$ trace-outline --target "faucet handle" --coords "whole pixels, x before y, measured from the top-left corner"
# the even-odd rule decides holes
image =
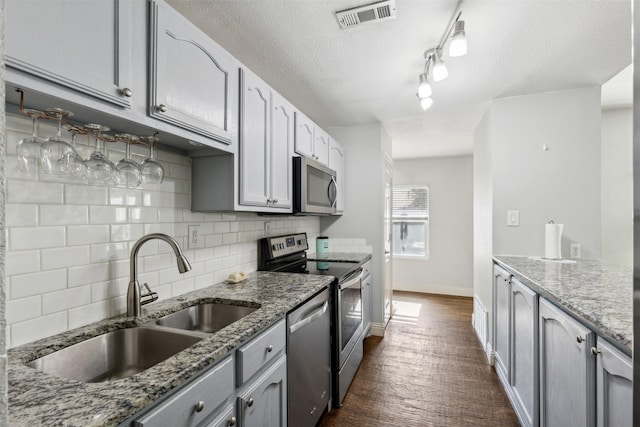
[[[148,304],[157,300],[158,300],[159,296],[157,292],[153,292],[150,288],[147,283],[143,283],[143,287],[145,288],[147,292],[146,293],[141,295],[140,298],[140,304],[143,305]]]

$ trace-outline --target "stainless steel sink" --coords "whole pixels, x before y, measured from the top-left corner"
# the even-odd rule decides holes
[[[259,306],[250,307],[218,303],[205,303],[189,307],[159,319],[154,323],[160,326],[207,333],[211,334],[239,320],[255,311]]]
[[[65,348],[30,362],[28,366],[42,372],[65,378],[88,383],[113,381],[129,377],[153,366],[194,344],[203,338],[150,327],[135,327],[112,331]]]

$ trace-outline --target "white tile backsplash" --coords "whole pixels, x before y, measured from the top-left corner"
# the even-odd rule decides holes
[[[146,283],[164,299],[222,281],[233,271],[253,272],[257,267],[257,240],[264,236],[264,218],[252,213],[203,213],[190,211],[191,159],[173,152],[158,151],[158,156],[166,171],[165,181],[158,185],[146,185],[138,189],[95,186],[21,173],[15,168],[15,144],[31,129],[30,120],[7,115],[8,141],[14,145],[6,156],[7,203],[6,208],[8,247],[6,254],[8,344],[12,347],[125,312],[129,272],[130,249],[135,241],[147,233],[158,232],[171,235],[180,243],[193,268],[186,274],[179,274],[170,246],[155,239],[144,244],[139,251],[139,282]],[[306,232],[312,240],[318,235],[319,221],[317,217],[278,217],[269,217],[274,233]],[[201,249],[187,249],[187,231],[190,224],[199,225],[205,247]],[[109,155],[117,160],[122,157],[122,150],[109,148]],[[91,147],[80,145],[81,151],[91,152]],[[146,157],[147,150],[135,152]]]

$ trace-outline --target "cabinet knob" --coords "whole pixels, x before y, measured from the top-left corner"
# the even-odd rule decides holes
[[[594,356],[598,356],[601,352],[601,350],[600,349],[596,347],[592,347],[591,350],[592,355]]]
[[[272,200],[273,199],[269,198],[267,200],[267,205],[271,204],[272,202]]]
[[[197,412],[201,412],[204,408],[204,401],[198,401],[195,406],[195,411]]]
[[[276,199],[274,199],[272,200],[273,204],[277,204],[278,202],[278,200]]]
[[[253,406],[254,402],[253,398],[251,397],[250,397],[247,402],[247,406],[249,407]]]
[[[230,426],[235,426],[237,421],[236,418],[237,417],[231,417],[228,421],[227,425]]]
[[[274,346],[270,345],[268,346],[267,346],[266,350],[268,351],[266,352],[271,352],[273,351],[273,347]]]
[[[162,112],[166,112],[168,109],[166,105],[162,104],[161,103],[158,107],[157,106],[158,110]]]
[[[581,343],[585,341],[585,338],[579,335],[577,336],[576,337],[576,341],[579,343]]]
[[[121,91],[124,96],[128,97],[132,97],[133,95],[133,91],[129,88],[123,88]]]

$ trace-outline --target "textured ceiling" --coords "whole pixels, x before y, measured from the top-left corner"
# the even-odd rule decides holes
[[[349,0],[169,0],[170,4],[194,23],[322,127],[349,126],[377,121],[382,122],[392,138],[394,158],[452,155],[472,152],[474,130],[491,100],[501,97],[603,84],[631,62],[631,0],[470,0],[462,3],[461,8],[466,25],[469,53],[459,58],[445,58],[450,77],[433,85],[435,106],[424,113],[416,100],[417,80],[423,66],[422,52],[437,45],[457,6],[456,0],[397,0],[397,19],[364,25],[346,30],[340,30],[333,12],[369,2]]]

